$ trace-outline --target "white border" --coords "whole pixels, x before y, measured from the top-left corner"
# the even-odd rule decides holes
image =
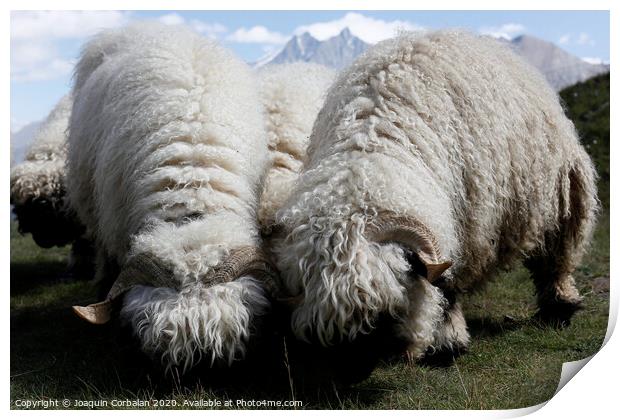
[[[2,6],[4,27],[2,35],[3,56],[2,75],[6,87],[9,83],[10,77],[9,55],[10,10],[47,10],[51,9],[70,10],[96,9],[101,10],[166,10],[173,6],[177,10],[256,10],[260,6],[260,10],[610,10],[610,26],[611,32],[610,61],[613,74],[617,64],[615,50],[620,22],[618,18],[619,2],[611,0],[591,0],[587,1],[569,0],[558,1],[548,0],[507,0],[500,2],[489,0],[449,1],[343,0],[336,3],[332,0],[295,1],[269,0],[253,1],[231,0],[214,2],[182,0],[171,2],[162,0],[142,1],[97,0],[88,2],[72,0],[57,0],[52,2],[24,0],[3,2]],[[393,411],[382,413],[374,411],[324,411],[319,415],[328,417],[389,415],[399,418],[467,418],[476,419],[516,417],[529,414],[531,418],[545,418],[558,417],[564,419],[609,418],[618,412],[618,399],[620,340],[612,333],[617,319],[619,291],[615,285],[618,272],[615,259],[618,255],[618,236],[611,235],[611,276],[613,283],[611,288],[610,321],[605,345],[577,375],[546,404],[518,410],[472,411]],[[286,418],[293,415],[292,411],[222,411],[206,413],[199,411],[178,411],[172,412],[158,411],[114,412],[115,416],[149,415],[155,418],[167,418],[171,416],[216,416],[220,418],[233,418],[250,416],[254,419]],[[3,208],[8,209],[9,187],[8,183],[10,162],[8,134],[10,125],[10,89],[5,89],[6,95],[1,103],[3,150],[1,162],[5,179],[0,194],[6,202]],[[4,274],[2,301],[8,306],[9,299],[10,255],[9,249],[10,243],[9,224],[5,222],[0,233],[3,243],[1,260]],[[62,418],[87,415],[94,418],[108,418],[109,412],[47,411],[43,415],[49,418]],[[2,363],[5,380],[1,383],[4,394],[9,400],[9,347],[7,339],[2,349]],[[618,148],[617,120],[611,117],[611,152],[614,157]],[[10,416],[29,418],[39,418],[43,413],[11,411],[7,400],[4,407]],[[9,326],[9,309],[5,306],[0,319],[3,330],[8,336]],[[611,100],[614,105],[618,98],[618,83],[612,83]],[[315,418],[317,413],[301,410],[294,415],[304,418]],[[616,184],[616,165],[612,158],[611,191]],[[611,215],[618,207],[618,193],[611,196]],[[617,219],[612,218],[610,232],[620,232]],[[5,213],[5,221],[9,221],[9,215]]]

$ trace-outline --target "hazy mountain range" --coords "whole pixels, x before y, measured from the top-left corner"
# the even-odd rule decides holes
[[[295,36],[285,45],[283,49],[276,54],[269,57],[265,60],[257,62],[255,67],[258,67],[269,64],[277,64],[298,61],[312,62],[339,69],[344,67],[353,62],[355,58],[369,47],[369,44],[354,36],[347,27],[336,36],[323,41],[319,41],[306,32],[301,35]]]
[[[28,148],[42,121],[35,121],[37,122],[32,122],[26,125],[14,133],[12,131],[10,135],[11,147],[11,165],[23,161]]]
[[[528,35],[523,35],[509,41],[513,48],[529,62],[541,71],[546,77],[551,85],[558,91],[566,87],[600,74],[609,71],[609,65],[597,64],[591,64],[567,52],[550,42]],[[298,61],[314,62],[339,69],[348,65],[362,52],[371,45],[351,34],[347,27],[340,34],[324,41],[319,41],[308,33],[294,36],[281,50],[254,63],[255,68],[275,63],[282,63]]]
[[[609,65],[601,64],[591,64],[569,53],[550,42],[532,36],[522,35],[510,41],[514,49],[545,76],[551,85],[558,91],[564,88],[586,80],[599,74],[609,72],[610,68]]]
[[[508,41],[516,51],[545,75],[551,85],[558,91],[566,87],[585,80],[599,74],[609,72],[609,65],[589,63],[567,52],[550,42],[528,35],[523,35]],[[318,63],[338,69],[346,67],[360,54],[371,45],[366,43],[351,33],[349,29],[345,28],[338,35],[323,41],[319,41],[308,33],[293,36],[282,49],[253,63],[254,68],[274,64],[301,61]],[[15,133],[11,133],[12,155],[12,162],[18,162],[22,161],[28,146],[41,122],[32,122]]]

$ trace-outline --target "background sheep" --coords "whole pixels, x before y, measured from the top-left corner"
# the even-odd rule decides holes
[[[11,203],[18,222],[19,233],[31,233],[34,241],[41,247],[64,246],[72,242],[72,250],[69,261],[69,271],[81,275],[88,275],[91,271],[91,248],[88,240],[82,237],[84,229],[78,221],[73,211],[65,205],[65,183],[66,133],[72,105],[72,95],[65,95],[55,106],[37,132],[23,162],[11,168]]]
[[[132,326],[147,353],[160,355],[167,366],[182,365],[186,370],[205,356],[230,363],[244,354],[253,323],[269,306],[263,281],[270,269],[258,250],[259,240],[256,213],[260,182],[266,170],[268,151],[256,81],[248,67],[226,50],[186,29],[155,24],[135,24],[122,29],[103,32],[87,44],[76,67],[74,91],[75,100],[70,125],[68,164],[68,195],[79,216],[96,239],[98,265],[97,278],[104,282],[117,279],[104,302],[86,307],[76,307],[76,311],[91,322],[100,323],[109,320],[112,304],[125,292],[120,317]]]
[[[292,326],[298,336],[316,338],[325,346],[372,332],[386,317],[393,336],[405,341],[411,358],[421,357],[429,348],[455,351],[468,345],[469,336],[456,296],[458,292],[479,288],[501,268],[524,256],[537,288],[540,319],[566,323],[581,301],[571,274],[580,260],[591,233],[597,207],[594,170],[558,100],[542,76],[497,41],[460,32],[441,31],[422,35],[406,34],[373,47],[337,78],[315,123],[305,165],[294,193],[275,219],[282,227],[274,250],[286,292],[301,301],[292,316]]]
[[[264,183],[258,215],[260,224],[264,232],[269,233],[274,221],[276,211],[281,208],[293,188],[306,156],[306,151],[312,126],[321,107],[327,90],[336,74],[333,70],[317,64],[299,62],[290,64],[270,65],[261,69],[259,73],[261,98],[265,111],[266,125],[271,164]]]

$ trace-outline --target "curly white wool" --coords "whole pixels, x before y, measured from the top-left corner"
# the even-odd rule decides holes
[[[11,184],[11,204],[22,205],[32,198],[55,198],[64,193],[65,162],[66,156],[66,131],[71,111],[72,103],[71,95],[66,95],[57,103],[35,135],[33,141],[26,154],[25,161],[15,166],[11,170],[10,180]]]
[[[580,145],[572,123],[565,117],[557,96],[537,71],[495,40],[457,31],[443,31],[420,34],[406,33],[372,47],[336,79],[316,120],[308,149],[308,159],[294,192],[276,216],[276,222],[283,227],[275,248],[276,259],[287,293],[305,298],[293,314],[292,325],[298,335],[315,334],[325,345],[346,336],[350,339],[372,328],[377,315],[385,311],[404,320],[402,331],[415,345],[415,356],[420,356],[428,344],[449,340],[439,334],[443,297],[430,285],[411,295],[412,278],[405,257],[392,246],[373,243],[364,234],[366,226],[383,210],[414,217],[428,227],[436,237],[442,255],[454,263],[447,275],[456,289],[468,289],[483,284],[496,270],[524,255],[548,255],[544,244],[551,238],[562,246],[551,256],[562,280],[548,287],[553,297],[542,298],[576,303],[579,298],[570,274],[578,263],[592,230],[597,205],[594,166]],[[460,325],[452,337],[455,342],[464,343],[469,339],[458,306],[453,313],[445,316]],[[423,292],[428,296],[423,299],[416,296]]]
[[[262,68],[259,72],[260,93],[265,112],[266,124],[271,162],[271,167],[265,179],[258,214],[260,226],[264,231],[269,232],[274,220],[276,211],[283,205],[293,188],[306,156],[306,151],[313,124],[322,105],[328,88],[335,76],[335,71],[321,65],[310,63],[298,62],[288,64],[272,65]]]
[[[173,270],[177,290],[137,290],[126,295],[122,309],[123,318],[132,325],[146,352],[163,356],[168,366],[179,365],[189,368],[201,355],[231,361],[243,353],[253,318],[266,311],[268,306],[262,286],[248,278],[210,287],[202,283],[216,265],[224,260],[232,249],[243,245],[260,246],[256,214],[260,185],[268,164],[268,149],[256,80],[249,67],[227,50],[182,27],[170,27],[153,23],[137,23],[121,29],[101,32],[87,44],[76,67],[74,91],[75,101],[71,118],[68,157],[68,197],[81,219],[95,238],[99,262],[98,276],[102,281],[113,264],[123,266],[132,255],[149,254]]]
[[[244,357],[245,348],[238,345],[249,340],[251,322],[253,317],[263,315],[269,307],[269,303],[261,287],[251,278],[244,277],[227,284],[221,284],[206,288],[198,286],[185,288],[181,292],[168,288],[157,288],[146,286],[136,286],[127,293],[121,313],[121,317],[130,323],[142,340],[144,347],[161,356],[162,361],[169,366],[181,366],[183,370],[187,370],[206,356],[212,364],[217,360],[222,360],[229,364]]]

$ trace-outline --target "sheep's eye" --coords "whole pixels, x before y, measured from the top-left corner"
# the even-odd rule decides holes
[[[405,255],[407,260],[411,267],[413,272],[423,277],[427,277],[427,270],[425,264],[422,262],[417,254],[408,249],[405,249]]]

